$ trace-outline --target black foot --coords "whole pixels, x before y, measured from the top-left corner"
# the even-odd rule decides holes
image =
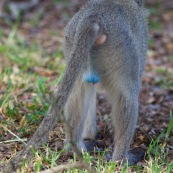
[[[85,146],[84,152],[85,151],[86,151],[90,153],[94,152],[95,151],[101,151],[100,147],[99,149],[98,146],[98,142],[96,140],[92,140],[88,139],[86,140],[83,141],[83,142]],[[64,142],[64,145],[67,152],[73,152],[72,147],[70,146],[71,145],[66,142]]]
[[[145,154],[145,150],[139,147],[137,148],[131,149],[128,153],[127,160],[128,158],[128,163],[131,167],[132,166],[136,164],[144,158]]]
[[[96,151],[100,151],[100,149],[96,146],[98,145],[96,140],[85,140],[84,142],[87,152],[91,152],[89,153]]]
[[[129,153],[125,156],[127,157],[121,160],[117,160],[119,161],[117,162],[121,164],[123,161],[123,164],[126,164],[128,161],[128,165],[131,166],[135,165],[142,160],[145,156],[146,151],[143,149],[139,147],[138,148],[134,148],[127,152]],[[106,157],[107,161],[112,161],[112,156],[109,154],[107,154]]]

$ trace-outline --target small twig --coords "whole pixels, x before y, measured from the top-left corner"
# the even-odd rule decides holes
[[[0,125],[0,126],[4,128],[4,129],[14,136],[26,146],[27,144],[19,137],[7,128],[1,124]]]
[[[79,169],[85,168],[88,169],[84,166],[86,166],[86,164],[82,162],[78,162],[69,164],[61,165],[60,165],[56,167],[50,169],[44,170],[46,171],[42,171],[39,173],[54,173],[66,171],[76,168]]]
[[[21,140],[24,142],[27,141],[27,138],[22,138],[24,139],[19,140],[20,139],[14,139],[5,141],[1,141],[0,144],[6,143],[17,142],[21,142]]]

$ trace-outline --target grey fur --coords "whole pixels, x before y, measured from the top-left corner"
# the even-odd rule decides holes
[[[129,154],[128,150],[132,140],[137,120],[138,112],[138,98],[140,90],[140,83],[141,77],[144,67],[147,48],[148,34],[147,20],[146,19],[147,14],[142,4],[143,0],[91,0],[71,19],[65,29],[65,33],[64,54],[68,63],[70,59],[82,54],[81,61],[84,61],[84,65],[81,69],[79,75],[65,107],[65,115],[72,129],[72,136],[78,147],[81,150],[86,148],[83,141],[84,138],[94,139],[96,132],[96,89],[94,84],[83,82],[82,77],[87,68],[87,64],[86,59],[89,58],[92,65],[101,77],[100,85],[106,89],[112,106],[112,111],[111,115],[115,133],[114,138],[114,151],[112,156],[112,160],[118,160],[127,158],[129,162],[133,160],[133,155]],[[107,38],[105,43],[103,45],[95,46],[93,44],[96,37],[103,34],[105,34]],[[87,33],[88,28],[93,28],[95,33],[94,37]],[[84,38],[91,39],[91,45],[85,42]],[[83,50],[89,50],[84,53],[80,53]],[[73,81],[73,74],[71,74],[71,80]],[[79,68],[74,65],[74,68]],[[72,54],[76,51],[75,55]]]

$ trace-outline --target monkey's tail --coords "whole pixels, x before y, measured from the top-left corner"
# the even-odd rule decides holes
[[[61,97],[58,103],[59,104],[65,105],[66,102],[72,90],[76,80],[81,70],[84,66],[86,64],[87,64],[88,59],[91,49],[93,46],[95,42],[98,35],[100,29],[99,25],[95,22],[96,20],[87,19],[86,21],[81,21],[77,27],[76,32],[74,39],[73,47],[72,48],[70,60],[68,61],[64,76],[63,77],[61,82],[58,88],[58,92],[55,93],[62,96]],[[62,93],[57,93],[60,91]]]
[[[83,57],[82,59],[83,54],[86,60],[87,58],[87,62],[83,62],[83,64],[87,64],[87,69],[83,76],[83,80],[86,82],[95,84],[96,83],[100,81],[100,77],[98,73],[95,70],[93,66],[91,61],[93,61],[89,58],[90,51],[92,47],[95,42],[99,32],[100,28],[99,25],[94,21],[98,21],[97,18],[97,16],[90,16],[81,21],[78,26],[76,30],[75,39],[74,39],[75,41],[73,45],[77,48],[77,49],[82,48],[82,50],[80,50],[81,60],[84,61]],[[82,53],[82,51],[85,51],[85,53]],[[90,33],[93,32],[92,34]]]

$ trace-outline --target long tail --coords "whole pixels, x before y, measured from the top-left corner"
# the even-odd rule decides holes
[[[54,96],[58,98],[58,105],[56,105],[60,108],[65,104],[72,90],[79,73],[84,65],[87,64],[88,59],[90,51],[94,44],[98,35],[100,29],[99,25],[95,22],[95,17],[87,19],[84,19],[87,21],[81,21],[81,22],[77,28],[74,41],[70,59],[68,62],[65,73],[61,82],[58,88],[58,92],[57,90]]]

